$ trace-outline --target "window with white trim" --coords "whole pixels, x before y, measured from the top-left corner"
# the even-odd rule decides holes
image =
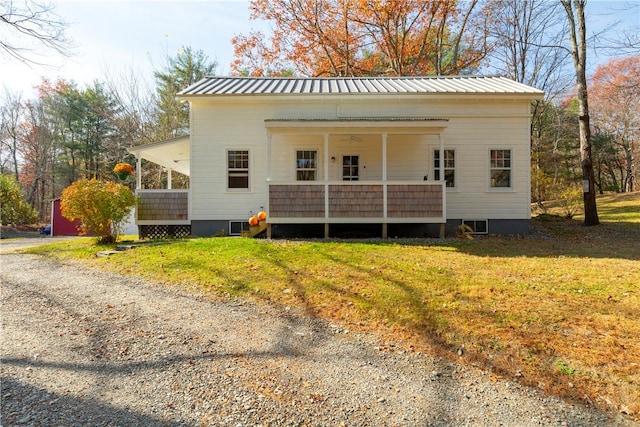
[[[227,156],[228,160],[227,165],[228,182],[227,187],[229,189],[249,189],[249,150],[227,150]]]
[[[315,181],[317,176],[317,150],[297,150],[296,153],[296,181]]]
[[[341,158],[343,159],[342,164],[343,171],[342,176],[343,181],[359,181],[359,155],[345,155]]]
[[[455,150],[451,149],[445,149],[443,162],[441,162],[439,149],[434,149],[434,180],[439,181],[443,175],[447,188],[455,188]]]
[[[512,188],[512,149],[490,149],[490,188]]]

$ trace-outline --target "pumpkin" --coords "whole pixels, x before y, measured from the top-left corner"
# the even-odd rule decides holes
[[[248,222],[250,226],[257,226],[259,223],[259,221],[257,217],[255,216],[251,216]]]
[[[262,211],[260,211],[257,215],[258,220],[261,221],[265,221],[267,216],[266,212]]]

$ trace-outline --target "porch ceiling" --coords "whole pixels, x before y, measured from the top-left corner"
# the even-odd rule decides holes
[[[168,140],[132,147],[128,149],[129,153],[134,154],[137,158],[141,158],[177,172],[187,176],[190,174],[190,136],[185,136]]]

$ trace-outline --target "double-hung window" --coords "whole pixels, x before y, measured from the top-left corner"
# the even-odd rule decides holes
[[[512,188],[512,150],[508,149],[490,149],[490,188]]]
[[[228,183],[227,185],[228,189],[249,189],[249,150],[227,150],[227,165]]]
[[[315,181],[317,176],[317,151],[313,150],[298,150],[296,153],[296,181]]]
[[[455,188],[455,150],[451,149],[444,149],[444,158],[441,160],[440,151],[441,150],[437,149],[434,152],[434,178],[438,181],[443,177],[446,182],[446,188]]]

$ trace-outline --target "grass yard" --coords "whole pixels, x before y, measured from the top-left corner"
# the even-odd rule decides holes
[[[98,249],[90,238],[30,250],[69,259],[77,259],[100,268],[186,286],[195,286],[215,297],[235,297],[290,306],[343,325],[347,329],[379,333],[381,346],[393,351],[400,349],[428,352],[492,370],[496,377],[511,378],[564,397],[590,402],[602,408],[640,417],[640,193],[600,197],[599,210],[602,226],[583,228],[578,220],[568,220],[547,214],[532,220],[533,233],[526,237],[491,237],[472,240],[448,239],[438,242],[417,240],[395,241],[271,241],[236,238],[200,238],[139,247],[118,256],[95,258]]]

